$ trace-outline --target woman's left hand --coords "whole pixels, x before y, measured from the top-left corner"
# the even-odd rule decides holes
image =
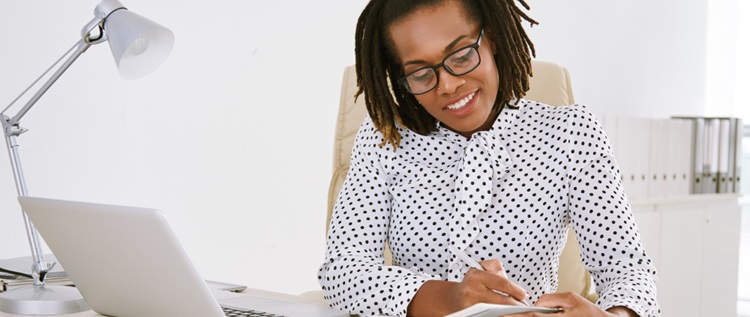
[[[558,307],[563,309],[563,311],[552,315],[530,315],[533,316],[550,316],[561,317],[565,316],[578,317],[604,317],[627,316],[638,316],[630,310],[624,307],[614,307],[606,312],[590,301],[575,293],[568,292],[566,293],[552,293],[541,296],[539,300],[534,303],[534,306],[547,307]],[[521,316],[530,316],[528,315],[518,315]]]

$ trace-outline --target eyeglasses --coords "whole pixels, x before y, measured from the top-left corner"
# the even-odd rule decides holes
[[[481,61],[478,50],[485,30],[482,27],[477,41],[473,44],[464,47],[452,52],[445,57],[441,63],[433,66],[426,66],[413,71],[398,80],[399,84],[406,88],[408,92],[414,95],[424,94],[432,90],[438,85],[439,77],[437,73],[438,68],[443,67],[447,71],[454,76],[459,76],[464,75],[472,71],[478,67]]]

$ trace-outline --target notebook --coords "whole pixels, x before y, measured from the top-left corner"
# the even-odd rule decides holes
[[[314,316],[327,317],[348,316],[348,313],[299,301],[285,301],[223,291],[211,290],[194,266],[162,212],[155,209],[68,201],[30,197],[19,197],[19,202],[51,250],[63,266],[90,307],[95,311],[104,315],[124,317],[157,317],[180,316],[225,317],[221,307],[257,310],[285,316]]]

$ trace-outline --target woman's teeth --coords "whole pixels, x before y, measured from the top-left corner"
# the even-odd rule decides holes
[[[469,95],[453,104],[446,106],[450,110],[455,110],[463,108],[474,96],[476,92],[474,92]]]

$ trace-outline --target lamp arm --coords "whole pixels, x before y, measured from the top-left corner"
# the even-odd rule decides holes
[[[82,54],[92,45],[82,37],[75,46],[75,50],[72,54],[60,67],[42,86],[27,102],[19,111],[17,114],[8,120],[8,126],[15,126],[20,120],[61,76],[77,59]]]
[[[45,262],[42,249],[41,242],[38,232],[26,213],[22,211],[27,237],[31,251],[31,255],[33,261],[31,269],[35,285],[44,285],[44,280],[46,275],[53,267],[54,263],[50,265]],[[17,135],[6,135],[6,140],[10,157],[10,161],[12,166],[17,190],[19,196],[27,196],[27,189],[18,151]]]

